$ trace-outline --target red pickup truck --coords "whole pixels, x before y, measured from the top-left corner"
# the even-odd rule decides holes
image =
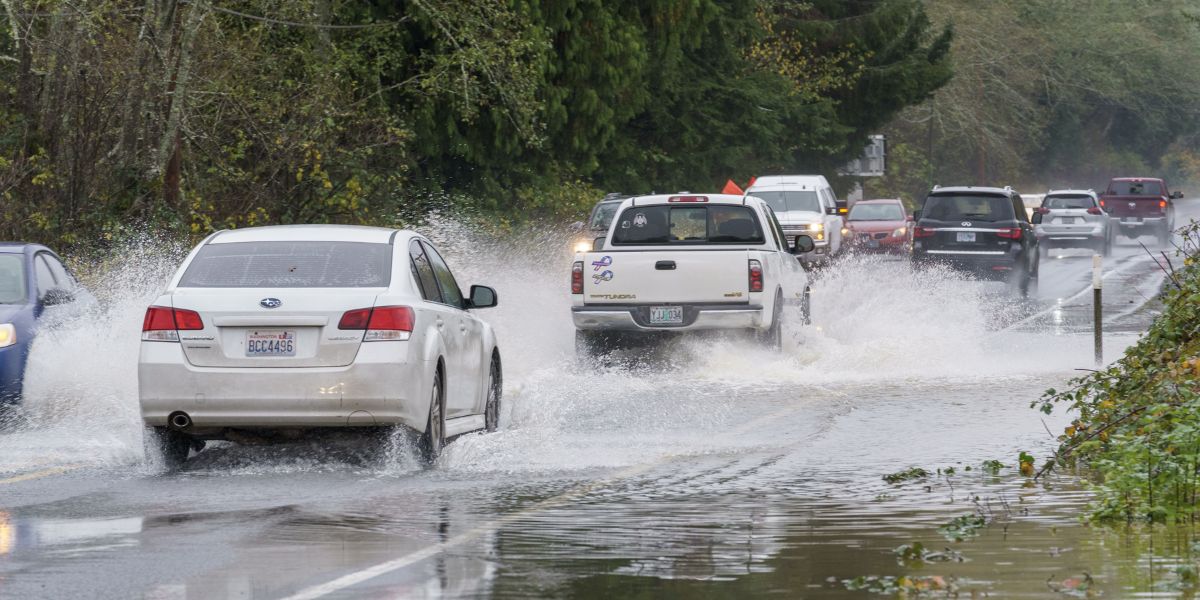
[[[1169,192],[1165,180],[1154,178],[1124,178],[1112,178],[1106,191],[1100,196],[1100,205],[1115,222],[1117,232],[1127,237],[1135,238],[1141,235],[1152,234],[1156,236],[1160,245],[1168,245],[1174,226],[1174,211],[1172,200],[1182,198],[1182,192]]]

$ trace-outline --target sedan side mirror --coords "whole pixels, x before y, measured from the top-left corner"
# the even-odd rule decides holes
[[[1032,215],[1031,222],[1033,224],[1042,224],[1044,217],[1044,213],[1039,210],[1035,210]]]
[[[920,220],[922,216],[923,211],[919,209],[918,210],[914,210],[911,219],[912,221],[916,222]]]
[[[812,238],[807,235],[796,236],[794,245],[792,251],[793,254],[802,254],[812,252],[815,248],[815,244]]]
[[[75,295],[68,290],[60,288],[52,288],[45,293],[41,300],[42,306],[57,306],[71,303],[75,301]]]
[[[473,285],[470,290],[470,300],[471,308],[484,308],[495,307],[498,303],[498,297],[496,291],[491,287],[479,285]]]

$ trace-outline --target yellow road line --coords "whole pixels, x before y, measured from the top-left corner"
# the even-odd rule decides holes
[[[0,479],[0,485],[18,483],[61,474],[76,470],[85,466],[84,464],[68,464],[14,476],[3,479]]]

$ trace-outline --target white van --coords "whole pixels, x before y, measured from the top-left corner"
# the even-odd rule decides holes
[[[746,194],[764,200],[773,210],[787,236],[808,235],[814,240],[816,247],[814,252],[804,255],[802,259],[807,265],[826,263],[842,250],[842,232],[843,220],[837,210],[837,198],[832,188],[824,176],[816,175],[759,176],[750,188],[746,190]]]

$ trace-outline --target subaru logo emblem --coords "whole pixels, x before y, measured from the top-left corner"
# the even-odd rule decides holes
[[[279,307],[282,305],[282,301],[277,298],[265,298],[260,301],[260,306],[267,309],[274,309]]]
[[[966,227],[971,227],[973,226],[972,222],[966,221],[961,223],[961,226]]]

